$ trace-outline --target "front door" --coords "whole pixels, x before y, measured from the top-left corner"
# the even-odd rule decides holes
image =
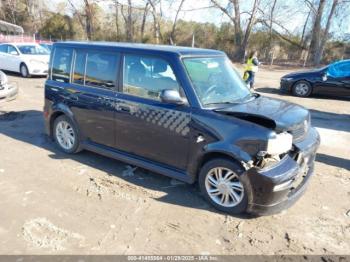
[[[156,162],[175,168],[185,170],[188,156],[191,114],[190,108],[187,104],[181,106],[166,104],[160,101],[160,92],[164,89],[175,89],[183,93],[174,73],[169,63],[163,59],[145,56],[131,55],[125,55],[123,66],[123,80],[122,89],[116,100],[116,113],[115,117],[116,127],[116,146],[119,150]]]

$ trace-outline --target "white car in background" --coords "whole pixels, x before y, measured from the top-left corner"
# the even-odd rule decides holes
[[[4,43],[0,45],[0,69],[10,71],[21,73],[22,77],[29,77],[32,75],[47,75],[48,71],[49,58],[50,52],[45,48],[35,43]]]

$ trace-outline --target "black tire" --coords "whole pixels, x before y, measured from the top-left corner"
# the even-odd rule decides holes
[[[80,151],[80,140],[78,131],[71,119],[64,115],[61,115],[55,119],[53,127],[53,137],[56,144],[59,149],[64,152],[70,154],[76,153]],[[58,133],[57,126],[63,122],[68,123],[69,127],[71,127],[71,129],[74,135],[74,142],[73,142],[71,147],[67,148],[64,147],[60,141]]]
[[[299,97],[307,97],[311,95],[312,91],[312,87],[310,83],[306,81],[302,80],[301,81],[297,81],[293,86],[292,91],[293,95]]]
[[[240,214],[246,212],[248,205],[248,186],[246,182],[241,178],[244,171],[242,167],[241,167],[233,161],[223,158],[218,158],[211,160],[204,164],[200,171],[198,181],[201,192],[205,199],[212,205],[217,209],[226,213],[233,214]],[[235,206],[227,207],[219,204],[212,199],[207,190],[206,182],[206,178],[210,171],[214,169],[215,168],[223,168],[228,169],[232,171],[237,175],[236,177],[241,184],[243,188],[243,194],[240,201]]]
[[[28,68],[23,62],[20,66],[20,73],[23,78],[29,78],[30,76]]]

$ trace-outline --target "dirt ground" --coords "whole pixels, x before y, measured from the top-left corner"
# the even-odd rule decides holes
[[[89,152],[83,152],[73,156],[60,153],[44,134],[42,111],[44,78],[23,79],[13,74],[9,79],[20,87],[20,94],[15,101],[0,103],[0,254],[215,254],[350,254],[350,100],[318,97],[302,99],[278,94],[279,78],[291,70],[276,68],[263,68],[257,75],[257,91],[262,94],[292,101],[311,109],[313,124],[321,134],[322,143],[317,158],[315,174],[306,193],[292,208],[277,215],[255,218],[229,216],[216,211],[202,199],[196,186],[184,184],[166,177],[131,167],[123,163]],[[4,118],[3,112],[14,112]]]

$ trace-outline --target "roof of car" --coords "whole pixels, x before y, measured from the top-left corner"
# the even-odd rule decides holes
[[[160,52],[176,54],[182,56],[216,56],[220,55],[221,56],[225,54],[224,52],[217,50],[197,48],[185,47],[180,46],[160,45],[149,44],[131,43],[107,42],[83,42],[70,41],[66,42],[59,42],[54,45],[69,45],[80,46],[86,48],[92,45],[98,47],[115,47],[119,49],[124,51],[143,50]]]
[[[17,45],[35,45],[38,43],[32,42],[4,42],[0,43],[0,44],[4,44]]]

